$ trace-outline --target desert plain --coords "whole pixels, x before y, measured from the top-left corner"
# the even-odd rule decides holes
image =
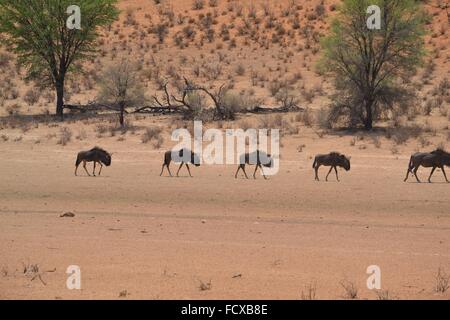
[[[0,299],[450,299],[450,290],[436,290],[450,275],[450,185],[437,169],[431,183],[426,182],[430,169],[419,169],[420,184],[412,176],[404,183],[410,155],[415,152],[450,147],[448,77],[449,75],[448,23],[445,11],[427,4],[432,16],[427,43],[430,52],[425,66],[412,80],[419,88],[420,102],[414,114],[378,123],[373,131],[325,129],[319,123],[321,109],[328,104],[333,81],[313,72],[319,53],[318,37],[328,30],[328,18],[334,15],[336,1],[299,1],[295,8],[290,0],[271,4],[276,22],[290,32],[264,34],[265,6],[263,1],[219,1],[218,5],[194,10],[190,1],[119,1],[121,19],[100,40],[101,55],[86,64],[87,75],[68,81],[68,102],[77,105],[89,104],[96,96],[96,72],[124,55],[142,61],[143,82],[149,98],[153,95],[163,96],[160,80],[182,74],[215,88],[229,80],[241,95],[270,106],[279,103],[269,91],[288,81],[303,111],[272,114],[241,113],[235,121],[209,122],[207,126],[220,129],[261,127],[282,128],[280,172],[266,180],[258,174],[256,179],[234,178],[236,165],[203,165],[192,169],[192,179],[183,168],[179,177],[160,176],[163,154],[175,144],[170,138],[173,129],[193,125],[176,114],[126,114],[126,128],[117,128],[117,114],[67,114],[64,123],[53,116],[54,98],[51,92],[42,92],[42,97],[22,78],[23,70],[15,70],[13,55],[3,55],[1,83],[7,84],[2,102],[0,138]],[[76,154],[97,145],[113,153],[111,167],[103,167],[102,176],[89,177],[82,168],[74,175]],[[351,171],[339,170],[340,182],[332,175],[325,183],[326,167],[320,170],[321,181],[315,181],[312,165],[315,154],[338,151],[351,157]],[[188,23],[196,26],[199,13],[204,18],[208,12],[218,20],[213,26],[217,38],[209,43],[198,35],[177,44],[176,37]],[[237,29],[246,22],[238,8],[244,12],[255,12],[262,21],[257,33],[242,33]],[[152,30],[161,20],[176,17],[182,22],[170,25],[166,41],[161,44]],[[73,264],[81,268],[81,290],[68,290],[66,269]],[[381,272],[381,290],[369,290],[367,267],[377,265]],[[222,24],[229,25],[229,34],[218,35]],[[311,16],[320,4],[323,17]],[[299,21],[299,29],[291,26]]]

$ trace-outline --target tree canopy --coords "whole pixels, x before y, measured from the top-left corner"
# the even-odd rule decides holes
[[[421,63],[424,55],[425,15],[421,9],[421,4],[415,0],[344,0],[339,9],[338,15],[332,22],[330,34],[322,40],[323,56],[319,66],[322,71],[331,75],[335,78],[337,92],[333,99],[330,121],[337,121],[341,118],[345,118],[353,127],[362,124],[367,129],[371,129],[375,120],[386,110],[412,96],[401,83],[400,79],[408,79],[415,73],[416,69]],[[370,5],[377,5],[381,10],[380,19],[382,28],[373,30],[367,27],[367,21],[370,16],[366,11]]]
[[[67,21],[71,16],[67,9],[75,3],[70,0],[0,0],[0,31],[4,36],[7,47],[16,54],[18,63],[27,69],[28,79],[38,80],[40,84],[49,84],[54,86],[57,95],[56,114],[63,116],[64,96],[64,86],[66,75],[74,69],[74,64],[93,55],[96,51],[95,41],[99,34],[99,27],[109,25],[118,17],[117,0],[77,0],[75,4],[80,8],[81,29],[68,28]]]

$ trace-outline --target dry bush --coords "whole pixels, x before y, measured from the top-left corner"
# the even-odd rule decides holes
[[[325,15],[326,11],[325,7],[322,3],[317,5],[316,4],[315,11],[316,15],[321,18]]]
[[[349,299],[357,299],[358,297],[358,290],[356,286],[353,282],[347,281],[341,281],[340,283],[344,290],[344,298]]]
[[[395,299],[392,295],[388,290],[378,290],[376,291],[375,291],[378,300],[391,300]]]
[[[19,98],[20,96],[20,95],[19,91],[13,88],[12,88],[8,91],[9,93],[6,98],[10,100],[15,100]]]
[[[205,5],[205,1],[203,0],[194,0],[192,5],[192,9],[195,10],[201,10],[203,9]]]
[[[209,0],[208,4],[209,4],[210,7],[217,7],[219,3],[219,0]]]
[[[306,90],[302,91],[302,95],[306,102],[310,103],[314,100],[316,92],[314,89],[309,89],[311,90]]]
[[[245,131],[252,128],[252,124],[246,119],[243,119],[238,122],[238,128],[243,130]]]
[[[266,129],[280,129],[282,126],[283,122],[283,118],[281,114],[278,114],[274,115],[265,115],[259,119],[259,128]]]
[[[240,76],[244,76],[246,71],[245,66],[244,68],[243,64],[239,63],[237,66],[235,72],[236,70],[236,75]]]
[[[101,137],[104,134],[109,130],[109,126],[108,126],[104,124],[99,124],[95,127],[94,131],[97,133],[97,137]]]
[[[314,121],[314,116],[313,111],[309,108],[307,108],[303,111],[301,111],[296,115],[295,120],[299,122],[301,122],[306,126],[310,127],[313,125]]]
[[[9,66],[11,61],[13,61],[13,56],[7,53],[1,52],[0,55],[0,68],[4,69]]]
[[[277,79],[269,83],[269,88],[268,88],[272,97],[274,97],[279,93],[282,88],[286,87],[286,83],[285,81],[281,81]]]
[[[167,24],[165,23],[158,23],[160,24],[156,24],[151,30],[158,38],[160,43],[164,43],[164,41],[166,37],[169,33],[169,28]]]
[[[299,128],[294,124],[285,119],[283,119],[282,122],[281,131],[282,135],[294,135],[299,133]]]
[[[64,127],[60,129],[59,135],[59,139],[57,140],[57,144],[64,146],[71,141],[72,137],[72,131],[68,128],[66,127]]]
[[[261,129],[279,129],[282,136],[283,135],[289,135],[298,134],[299,130],[299,129],[296,125],[285,119],[284,119],[282,114],[276,114],[274,115],[266,115],[260,118],[259,121],[258,127]]]
[[[422,134],[423,130],[422,128],[417,125],[412,125],[410,126],[401,127],[395,128],[390,128],[386,130],[386,137],[387,139],[391,139],[398,145],[406,143],[409,139],[413,138],[417,138]]]
[[[55,93],[52,91],[45,91],[45,93],[43,95],[44,98],[47,103],[52,103],[55,99]]]
[[[373,136],[372,139],[374,145],[377,149],[381,148],[381,144],[382,145],[379,137],[375,136]]]
[[[444,293],[450,288],[449,284],[450,278],[450,276],[445,273],[445,271],[440,268],[439,267],[438,272],[435,278],[436,282],[434,290],[439,293]]]
[[[299,103],[299,98],[295,95],[294,91],[287,87],[283,87],[275,96],[276,102],[281,103],[281,107],[287,109],[289,109],[297,107]]]
[[[319,126],[320,127],[326,129],[331,129],[333,126],[333,122],[332,118],[330,114],[330,108],[328,107],[321,107],[319,111],[317,113],[317,123]]]
[[[10,115],[19,115],[20,113],[21,106],[18,104],[11,104],[13,105],[8,105],[6,108],[7,113]]]
[[[317,300],[317,294],[316,296],[317,288],[316,283],[311,283],[305,287],[305,291],[302,290],[301,297],[302,300]]]
[[[164,141],[164,140],[161,133],[162,133],[162,129],[158,127],[154,127],[150,128],[147,128],[143,134],[142,135],[141,139],[142,143],[146,143],[151,142],[153,146],[157,149],[159,149],[162,145]]]
[[[33,88],[34,89],[31,89],[27,90],[23,98],[23,99],[29,106],[33,106],[34,105],[39,101],[40,97],[40,91],[37,90]]]
[[[440,114],[444,117],[449,117],[450,115],[450,106],[446,105],[442,105],[439,109]]]
[[[208,282],[206,282],[206,283],[201,280],[198,281],[200,282],[199,287],[200,291],[207,291],[212,289],[212,285],[211,280]]]
[[[227,92],[222,99],[222,107],[226,113],[230,115],[230,119],[234,118],[236,113],[248,110],[252,110],[261,105],[262,101],[259,99],[253,97],[248,94],[236,94],[232,92]]]
[[[78,134],[77,133],[76,139],[81,141],[86,139],[87,138],[87,134],[85,130],[83,129],[81,129]]]

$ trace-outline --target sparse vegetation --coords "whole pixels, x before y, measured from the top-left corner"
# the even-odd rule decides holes
[[[57,144],[59,144],[63,146],[65,146],[71,141],[72,137],[72,132],[69,128],[65,127],[61,128],[59,133],[59,137],[57,141]]]
[[[435,281],[436,281],[434,290],[439,293],[445,293],[450,287],[449,285],[450,281],[450,276],[446,274],[444,270],[441,268],[439,268],[436,276],[435,277]]]
[[[146,143],[151,142],[154,148],[159,149],[162,145],[164,141],[164,140],[161,133],[162,133],[162,129],[158,127],[154,127],[150,128],[147,128],[143,134],[141,139],[142,143]]]
[[[349,281],[341,281],[341,285],[344,290],[344,298],[353,300],[358,298],[358,290],[356,286],[353,282]]]
[[[211,280],[207,282],[204,282],[201,280],[198,281],[200,282],[199,287],[200,291],[208,291],[212,289],[212,284]]]
[[[317,287],[316,283],[309,283],[305,288],[305,290],[302,290],[301,297],[302,300],[317,300],[317,294],[316,296]]]

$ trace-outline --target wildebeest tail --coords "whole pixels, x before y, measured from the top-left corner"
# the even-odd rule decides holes
[[[81,164],[82,159],[81,154],[78,154],[77,157],[76,161],[75,166],[79,166],[80,162]]]

